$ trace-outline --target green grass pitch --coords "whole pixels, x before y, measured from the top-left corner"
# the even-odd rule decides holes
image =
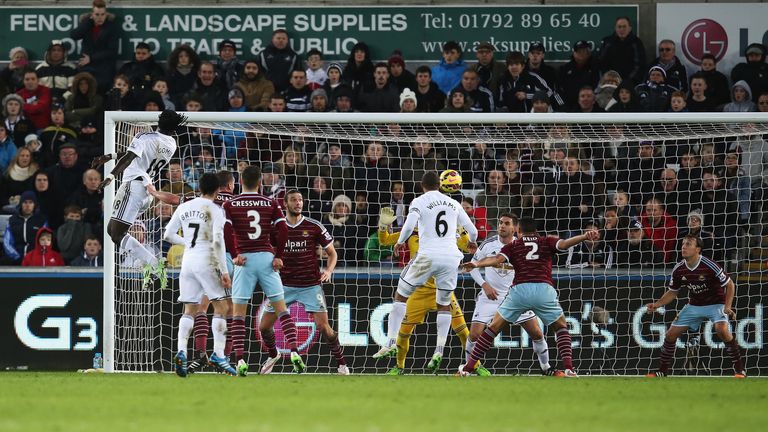
[[[361,431],[560,431],[750,431],[765,430],[768,410],[768,381],[761,379],[738,380],[730,378],[671,378],[660,380],[638,378],[584,377],[577,379],[526,377],[457,378],[450,376],[365,376],[277,375],[240,378],[203,374],[181,379],[171,374],[97,374],[0,372],[0,431],[185,431]]]

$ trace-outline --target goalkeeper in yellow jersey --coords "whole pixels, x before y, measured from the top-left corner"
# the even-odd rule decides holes
[[[416,325],[423,324],[428,312],[437,310],[435,280],[433,276],[423,285],[417,288],[406,302],[406,314],[400,327],[396,341],[396,366],[388,371],[387,375],[403,375],[405,368],[405,361],[409,348],[410,339]],[[386,207],[382,209],[379,216],[378,231],[379,242],[383,246],[395,245],[399,237],[399,232],[389,232],[389,228],[396,218],[393,208]],[[450,310],[452,318],[451,327],[460,339],[462,347],[465,347],[469,336],[469,331],[462,311],[454,294],[451,294]],[[419,247],[419,240],[418,233],[414,231],[413,235],[407,240],[410,256],[414,257]],[[468,252],[467,247],[470,238],[465,231],[457,239],[457,245],[463,252]],[[374,358],[388,357],[394,354],[393,350],[380,355],[374,355]],[[476,371],[479,375],[489,371],[479,365]]]

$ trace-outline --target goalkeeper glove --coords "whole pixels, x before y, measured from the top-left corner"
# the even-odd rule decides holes
[[[396,217],[395,213],[393,209],[389,207],[385,207],[381,209],[379,216],[378,228],[382,231],[386,231],[391,224],[395,221]]]

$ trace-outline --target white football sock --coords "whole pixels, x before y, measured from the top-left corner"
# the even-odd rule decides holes
[[[450,311],[437,311],[437,339],[436,348],[435,352],[442,355],[443,351],[451,325],[452,316]]]
[[[153,252],[152,252],[140,243],[135,238],[128,234],[126,234],[121,242],[120,249],[124,250],[145,264],[149,264],[154,267],[158,261]]]
[[[549,360],[548,345],[545,337],[540,340],[533,340],[533,348],[536,353],[542,370],[548,370],[550,367]]]
[[[219,315],[214,315],[211,323],[211,327],[213,335],[213,351],[216,356],[223,358],[226,341],[226,333],[227,329],[226,324],[226,320],[223,316]]]
[[[194,319],[191,315],[183,314],[179,321],[179,326],[177,340],[177,352],[182,352],[187,353],[188,345],[188,340],[193,330],[194,326]]]
[[[469,339],[467,339],[465,351],[465,358],[467,362],[469,361],[472,351],[473,350],[476,343],[476,342],[473,341]]]
[[[388,346],[390,347],[395,345],[398,333],[406,312],[406,302],[395,301],[392,309],[388,317]]]

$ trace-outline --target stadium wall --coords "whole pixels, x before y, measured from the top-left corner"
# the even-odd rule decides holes
[[[72,370],[90,367],[94,354],[102,351],[102,272],[72,271],[63,272],[24,271],[0,273],[5,301],[0,303],[0,343],[3,348],[0,363],[1,370]],[[580,274],[561,272],[555,274],[555,282],[567,287],[559,292],[573,338],[575,363],[581,374],[644,374],[657,358],[665,330],[686,300],[671,304],[663,315],[646,315],[644,307],[651,299],[659,298],[665,289],[666,276],[661,273],[632,274],[600,273]],[[330,317],[355,373],[383,373],[388,365],[371,361],[370,356],[385,339],[384,328],[398,274],[389,268],[379,274],[359,273],[344,269],[334,275],[334,284],[326,289]],[[768,375],[768,357],[763,354],[766,338],[765,304],[762,296],[768,283],[739,283],[735,303],[738,319],[731,323],[738,341],[746,353],[747,367],[751,375]],[[691,338],[679,341],[675,374],[730,374],[730,361],[713,335],[711,324],[705,324],[699,340]],[[503,332],[496,342],[497,349],[491,352],[486,365],[497,373],[516,374],[536,373],[538,369],[529,341],[517,326]],[[171,311],[159,315],[160,322],[152,323],[162,334],[158,341],[156,370],[170,371],[172,352],[181,306],[174,301],[178,294],[177,279],[172,279],[169,289],[158,293],[159,301],[172,307]],[[297,304],[291,310],[299,328],[299,341],[312,372],[332,372],[334,364],[306,312]],[[434,341],[434,317],[428,317],[428,325],[417,327],[408,361],[411,371],[419,373]],[[469,321],[477,292],[470,277],[461,277],[457,295]],[[452,337],[447,351],[448,371],[457,368],[463,356],[456,337]],[[252,331],[247,352],[260,352],[257,331]],[[260,306],[254,306],[250,317],[258,316]],[[255,330],[257,321],[250,318],[249,327]],[[252,354],[251,364],[261,360]],[[277,341],[282,339],[278,329]]]

